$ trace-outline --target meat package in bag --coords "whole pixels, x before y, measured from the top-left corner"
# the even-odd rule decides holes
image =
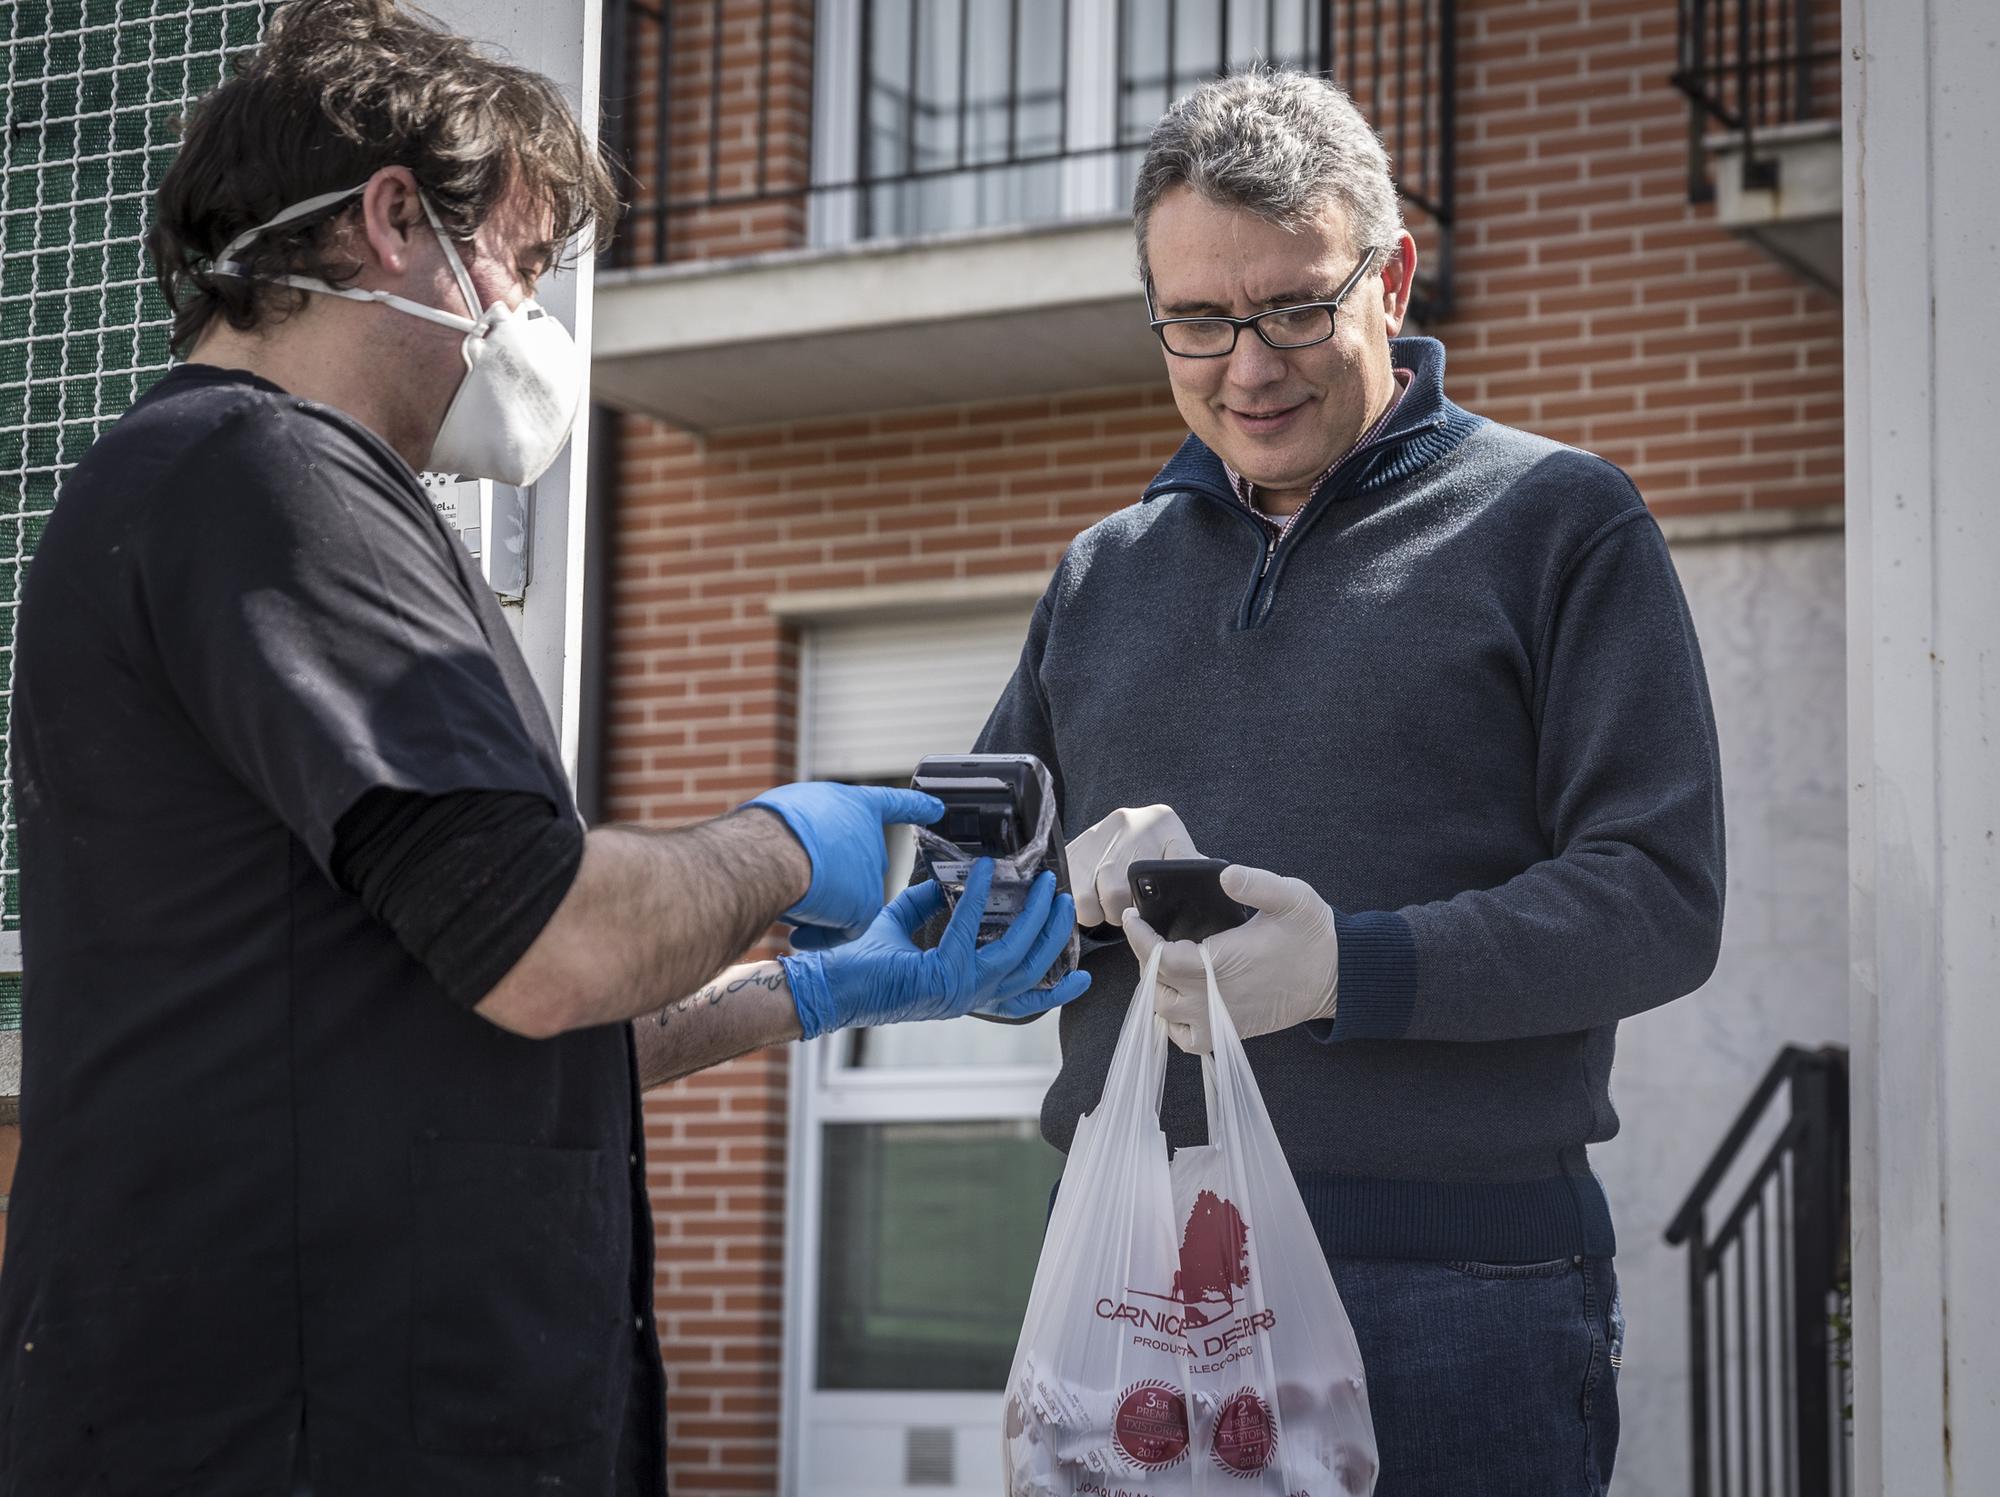
[[[1007,1497],[1368,1497],[1376,1484],[1377,1454],[1359,1349],[1210,968],[1209,1005],[1215,1052],[1203,1059],[1210,1143],[1168,1155],[1158,1115],[1170,1040],[1153,1011],[1159,956],[1156,950],[1130,1003],[1099,1105],[1079,1121],[1045,1239],[1003,1406]]]

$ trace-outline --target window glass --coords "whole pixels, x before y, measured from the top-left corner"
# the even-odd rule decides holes
[[[1027,1304],[1061,1155],[1042,1140],[1032,1120],[837,1124],[825,1127],[818,1293],[818,1387],[823,1390],[998,1391],[1003,1387]]]
[[[1012,5],[949,6],[892,0],[873,7],[866,88],[866,178],[895,179],[869,189],[862,237],[905,237],[982,226],[1052,219],[1061,216],[1061,167],[1055,162],[1002,167],[991,163],[1051,156],[1063,149],[1065,41],[1061,0],[1022,0],[1018,7],[1018,60],[1013,56]]]

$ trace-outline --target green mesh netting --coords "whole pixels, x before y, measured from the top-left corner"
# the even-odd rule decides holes
[[[153,189],[174,151],[180,107],[215,86],[231,54],[256,43],[272,0],[0,0],[0,97],[7,113],[0,136],[0,689],[0,732],[8,727],[16,607],[22,575],[68,470],[95,437],[168,367],[167,317],[139,242]],[[0,930],[18,930],[20,874],[11,784],[0,795]],[[18,983],[0,985],[0,1028],[18,1026]]]

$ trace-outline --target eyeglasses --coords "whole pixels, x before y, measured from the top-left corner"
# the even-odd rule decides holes
[[[1150,277],[1145,286],[1149,323],[1168,352],[1183,358],[1217,358],[1232,354],[1241,330],[1251,328],[1264,343],[1275,349],[1286,350],[1314,346],[1333,337],[1337,310],[1370,270],[1381,250],[1368,249],[1351,274],[1329,300],[1275,308],[1243,318],[1214,315],[1167,318],[1155,318]]]

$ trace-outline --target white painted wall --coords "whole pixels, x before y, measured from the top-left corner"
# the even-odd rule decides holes
[[[556,726],[565,769],[575,783],[580,729],[584,560],[590,403],[583,401],[572,443],[534,487],[530,579],[521,609],[520,643]],[[499,56],[551,78],[594,140],[598,123],[601,0],[424,0],[423,9],[453,30],[487,44]],[[585,253],[570,270],[543,279],[536,299],[567,326],[586,355],[592,346],[592,259]]]
[[[1992,448],[2000,423],[2000,89],[2000,7],[1987,0],[1845,0],[1843,20],[1846,211],[1847,444],[1854,1176],[1856,1494],[1860,1497],[1962,1497],[1994,1491],[2000,1464],[2000,1131],[2000,763],[2000,514]]]
[[[1783,1044],[1846,1042],[1846,815],[1843,699],[1845,670],[1842,536],[1835,533],[1675,545],[1675,558],[1701,640],[1719,726],[1728,831],[1728,891],[1722,953],[1715,976],[1699,993],[1622,1025],[1611,1091],[1622,1122],[1620,1137],[1592,1152],[1614,1209],[1628,1336],[1620,1387],[1623,1429],[1613,1488],[1617,1497],[1686,1497],[1690,1489],[1685,1250],[1667,1248],[1661,1233],[1759,1079]]]

